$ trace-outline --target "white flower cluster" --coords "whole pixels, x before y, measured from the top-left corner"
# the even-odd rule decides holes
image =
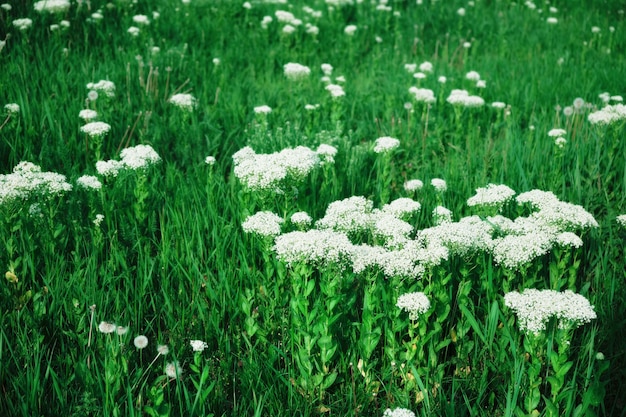
[[[484,99],[478,96],[471,95],[465,90],[453,89],[447,99],[447,102],[451,104],[456,106],[471,107],[482,107],[485,103]]]
[[[248,188],[252,190],[258,190],[281,191],[281,184],[284,180],[301,181],[314,169],[320,165],[320,157],[315,151],[303,146],[299,146],[293,149],[284,149],[280,152],[269,154],[257,154],[250,147],[246,147],[237,152],[233,156],[235,176]]]
[[[290,218],[291,223],[292,223],[297,226],[302,227],[307,227],[311,225],[312,221],[312,220],[311,216],[307,213],[303,211],[293,213]]]
[[[291,62],[284,65],[284,74],[288,79],[293,80],[299,80],[307,77],[310,75],[311,71],[309,67],[302,65],[298,63],[291,63]]]
[[[392,151],[400,146],[400,142],[398,139],[390,137],[381,137],[376,139],[374,147],[374,152],[379,154],[382,153],[386,153]]]
[[[447,189],[447,184],[445,180],[438,178],[434,178],[432,179],[431,180],[431,184],[435,189],[437,192],[442,193],[446,191]]]
[[[262,105],[260,106],[254,107],[254,113],[257,114],[263,114],[263,115],[271,113],[272,111],[271,107],[270,107],[266,105]]]
[[[79,118],[80,118],[87,122],[91,122],[93,120],[97,118],[98,114],[95,110],[88,109],[84,109],[79,112]]]
[[[421,204],[418,202],[410,198],[399,198],[394,200],[388,204],[384,205],[381,212],[390,214],[399,219],[403,219],[412,214],[419,211],[421,208]]]
[[[159,163],[162,159],[150,145],[138,145],[136,146],[123,149],[120,154],[121,160],[98,161],[96,164],[96,169],[99,174],[106,177],[112,176],[116,177],[121,170],[129,169],[132,170],[138,170],[149,167],[151,165]]]
[[[422,189],[423,187],[423,183],[421,180],[417,179],[413,179],[409,180],[404,183],[404,187],[405,191],[410,192],[414,192]]]
[[[525,332],[530,332],[536,335],[546,330],[546,325],[551,318],[557,319],[559,328],[569,329],[589,322],[597,317],[593,307],[585,297],[568,290],[561,292],[549,290],[526,289],[522,293],[516,292],[507,293],[504,297],[505,305],[515,311],[518,318],[520,329]]]
[[[60,13],[66,12],[70,7],[70,2],[67,0],[42,0],[34,3],[34,7],[35,11],[39,12]]]
[[[98,121],[94,122],[90,122],[86,124],[80,128],[81,132],[82,132],[93,138],[96,137],[102,137],[110,131],[111,127],[108,123]]]
[[[383,412],[383,417],[415,417],[415,413],[408,409],[402,408],[396,408],[392,411],[389,407]]]
[[[12,23],[18,30],[23,31],[29,29],[32,25],[33,21],[29,18],[20,18],[12,20]]]
[[[430,302],[426,295],[422,292],[414,292],[412,293],[406,293],[398,297],[397,301],[396,306],[402,310],[408,312],[411,320],[417,320],[420,314],[427,312],[431,306]]]
[[[179,93],[172,96],[168,101],[172,104],[181,109],[185,111],[192,112],[197,105],[197,101],[195,97],[190,94],[183,93]]]
[[[243,232],[256,234],[265,237],[273,237],[278,236],[281,232],[280,227],[284,220],[279,216],[274,213],[267,211],[261,211],[247,217],[246,219],[242,224]]]
[[[96,169],[99,174],[106,177],[116,177],[118,174],[124,167],[123,162],[115,160],[111,160],[105,161],[101,160],[96,162]]]
[[[538,231],[535,233],[530,233],[518,235],[512,234],[497,238],[493,240],[491,250],[495,262],[504,266],[510,269],[517,269],[522,265],[530,263],[535,259],[548,253],[552,246],[555,237],[549,233],[542,233]]]
[[[273,249],[276,254],[278,259],[289,265],[300,263],[305,263],[323,266],[332,264],[341,266],[344,262],[350,256],[353,246],[345,234],[329,230],[318,230],[314,229],[305,232],[301,231],[296,231],[284,234],[277,237]]]
[[[50,197],[59,195],[72,190],[72,185],[67,182],[65,176],[57,173],[49,172],[42,172],[40,167],[30,162],[23,161],[15,166],[11,174],[0,175],[0,205],[17,201],[18,200],[26,200],[36,196]]]
[[[340,85],[336,84],[327,84],[325,88],[330,94],[333,99],[345,96],[345,92],[344,88]]]
[[[493,229],[489,224],[476,215],[462,218],[459,222],[442,222],[436,226],[418,231],[416,240],[427,242],[431,245],[439,244],[446,247],[453,254],[464,256],[471,254],[477,251],[486,251],[490,248]]]
[[[104,93],[106,96],[111,98],[115,96],[116,87],[114,83],[110,81],[106,80],[101,80],[96,83],[89,83],[86,85],[87,89],[95,91]]]
[[[506,202],[512,199],[516,192],[506,185],[489,184],[485,187],[478,188],[475,195],[471,197],[467,200],[467,205],[471,207],[476,206],[494,207],[500,210]]]
[[[205,342],[201,340],[190,340],[190,344],[194,352],[201,352],[208,348],[208,344]]]
[[[82,188],[88,190],[98,190],[102,188],[102,184],[98,179],[98,178],[94,176],[85,175],[80,177],[77,180],[77,184]]]
[[[381,212],[377,210],[372,216],[372,232],[375,238],[382,239],[386,247],[391,248],[402,248],[409,240],[409,236],[413,230],[413,226],[394,215],[389,213]]]
[[[424,88],[410,87],[409,91],[414,97],[417,102],[423,102],[428,104],[436,102],[436,99],[433,90]]]
[[[334,164],[334,158],[338,151],[334,146],[326,144],[320,144],[316,150],[316,152],[319,156],[322,164]]]
[[[453,215],[452,211],[447,208],[443,206],[436,206],[433,210],[432,214],[434,221],[435,225],[440,225],[446,223],[452,223],[452,215]]]
[[[9,103],[5,105],[4,108],[9,114],[16,114],[20,112],[20,107],[18,104],[14,103]]]
[[[616,218],[617,223],[621,226],[626,228],[626,214],[621,214],[623,215],[618,215]]]
[[[120,154],[121,158],[121,161],[125,168],[135,170],[141,169],[160,162],[161,158],[150,145],[143,145],[141,144],[136,146],[123,149]]]
[[[607,125],[622,120],[626,120],[626,105],[620,104],[614,105],[607,105],[602,109],[592,113],[588,115],[588,121],[593,124]]]
[[[316,227],[323,229],[328,229],[349,234],[354,234],[366,232],[371,229],[371,216],[373,208],[373,202],[361,196],[353,196],[348,198],[330,203],[326,210],[324,217],[316,222]]]

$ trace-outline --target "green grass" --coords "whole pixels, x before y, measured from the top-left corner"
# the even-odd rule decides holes
[[[0,10],[0,38],[7,41],[0,53],[0,175],[8,175],[20,161],[29,161],[48,171],[65,175],[73,190],[56,197],[33,192],[27,199],[0,203],[0,263],[8,273],[0,283],[0,416],[181,416],[300,415],[381,416],[387,408],[406,408],[421,416],[624,415],[624,348],[620,338],[626,324],[624,256],[625,229],[615,219],[626,212],[626,168],[623,121],[610,126],[591,125],[586,115],[605,106],[598,94],[625,95],[626,63],[624,7],[621,1],[554,1],[532,9],[522,2],[496,0],[415,2],[388,0],[392,11],[381,11],[370,1],[331,8],[322,0],[276,4],[219,0],[91,1],[56,15],[35,12],[32,2],[15,0]],[[376,209],[397,198],[411,196],[423,205],[409,220],[414,232],[434,226],[433,209],[440,204],[451,210],[455,221],[476,213],[466,200],[489,183],[509,185],[517,194],[535,189],[552,191],[560,200],[585,207],[600,226],[576,231],[584,241],[581,249],[553,250],[513,271],[495,263],[489,251],[454,254],[416,279],[390,275],[372,266],[359,274],[339,265],[286,265],[272,249],[273,239],[245,233],[241,225],[251,215],[266,209],[286,219],[295,211],[306,211],[314,221],[323,218],[331,202],[364,195]],[[542,339],[520,332],[516,317],[503,301],[504,292],[532,287],[543,290],[555,282],[586,297],[595,308],[597,319],[569,333],[550,326]],[[265,155],[301,145],[315,150],[322,143],[338,148],[335,162],[287,184],[284,194],[248,190],[235,175],[232,155],[247,145]],[[119,159],[121,149],[142,144],[151,145],[163,161],[142,171],[123,170],[116,179],[97,174],[95,146],[80,130],[79,110],[90,107],[112,128],[101,144],[101,160]],[[428,296],[432,307],[415,321],[394,305],[400,294],[420,291]],[[452,89],[465,89],[484,98],[486,106],[456,110],[445,101]],[[333,101],[322,81],[321,63],[330,63],[346,95]],[[88,102],[86,84],[108,79],[116,85],[115,97]],[[304,22],[290,36],[282,33],[275,11],[288,10]],[[292,61],[311,67],[311,76],[295,83],[284,77],[283,66]],[[398,138],[401,146],[385,157],[373,153],[374,141],[383,135]],[[432,89],[438,100],[428,109],[409,95],[410,86]],[[187,113],[167,101],[174,93],[191,93],[199,104]],[[431,61],[435,71],[418,81],[403,65]],[[104,185],[100,191],[83,191],[75,182],[82,175],[97,175]],[[580,97],[591,107],[567,118],[561,109]],[[130,328],[125,335],[101,333],[97,326],[104,321]],[[369,233],[351,234],[352,244],[380,244],[381,238]],[[564,127],[568,144],[558,149],[547,131]],[[411,195],[402,188],[405,180],[421,178],[425,188]],[[178,379],[166,375],[165,366],[178,360],[183,372]],[[21,32],[11,22],[24,16],[33,19],[33,27]],[[448,190],[440,195],[429,185],[432,178],[446,179]],[[476,70],[487,85],[479,89],[464,76]],[[142,350],[132,345],[136,335],[147,335],[149,346]],[[209,346],[202,352],[192,352],[189,340],[202,340]],[[512,219],[522,214],[512,202],[502,212]],[[265,118],[255,114],[253,108],[264,104],[273,109]],[[149,16],[148,27],[132,23],[136,14]],[[3,105],[17,103],[21,112],[9,115]],[[507,112],[490,107],[494,100],[508,104]],[[319,27],[317,36],[306,33],[306,23]],[[358,26],[353,37],[343,33],[349,24]],[[168,355],[158,355],[156,345],[168,345]],[[70,28],[49,29],[65,18]],[[274,17],[266,30],[260,26],[264,16]],[[126,32],[133,25],[141,28],[137,38]],[[99,228],[92,223],[97,213],[105,216]],[[303,5],[321,12],[321,18],[308,14]],[[209,154],[217,159],[212,167],[203,162]],[[286,220],[283,235],[296,229]],[[98,9],[104,18],[92,20]]]

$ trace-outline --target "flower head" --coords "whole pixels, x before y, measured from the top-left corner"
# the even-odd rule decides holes
[[[375,140],[374,152],[379,154],[382,153],[386,153],[391,151],[395,149],[400,146],[400,140],[390,137],[381,137]]]
[[[121,162],[125,168],[135,170],[141,169],[160,162],[161,158],[150,145],[138,145],[136,146],[123,149],[120,154],[121,158]]]
[[[417,320],[418,316],[426,312],[430,309],[430,301],[423,292],[415,292],[411,293],[407,293],[400,296],[397,301],[396,306],[402,310],[408,312],[411,320]]]
[[[172,104],[181,109],[185,111],[192,112],[197,105],[197,101],[195,97],[190,94],[183,93],[179,93],[172,96],[168,101]]]
[[[136,348],[142,350],[140,349],[144,349],[148,344],[148,339],[147,337],[143,335],[139,335],[134,338],[133,342]]]
[[[169,378],[176,379],[181,377],[183,372],[180,363],[177,361],[176,361],[168,363],[165,367],[165,373]]]
[[[310,75],[311,71],[309,67],[302,65],[298,63],[291,63],[291,62],[284,65],[284,75],[290,80],[299,80],[307,77]]]
[[[104,93],[108,97],[114,97],[115,95],[116,86],[113,82],[106,80],[101,80],[96,83],[89,83],[86,85],[87,89],[95,91]]]
[[[81,187],[87,190],[97,190],[101,189],[102,185],[102,184],[98,179],[98,178],[94,176],[84,175],[86,176],[82,176],[77,179],[77,184]]]
[[[410,192],[418,191],[419,190],[423,188],[423,183],[421,180],[417,179],[413,179],[409,180],[404,183],[404,187],[405,191]]]
[[[242,226],[244,232],[258,234],[256,235],[267,237],[275,237],[281,233],[280,227],[284,220],[274,213],[267,211],[260,211],[253,215],[247,217]]]
[[[98,325],[98,330],[102,333],[109,334],[115,332],[117,327],[115,324],[103,321]]]
[[[89,122],[97,118],[98,114],[95,110],[88,109],[84,109],[79,112],[79,118],[83,119],[84,121]]]
[[[97,121],[99,122],[92,122],[88,123],[80,128],[82,132],[93,138],[98,137],[102,137],[111,130],[111,126],[107,123]]]
[[[208,344],[205,342],[201,340],[190,340],[190,344],[194,352],[201,352],[207,348],[208,348]]]
[[[67,0],[42,0],[34,3],[34,8],[36,12],[61,13],[66,12],[70,7],[70,2]]]
[[[593,307],[585,297],[568,290],[561,292],[550,290],[539,290],[530,288],[525,290],[521,293],[515,291],[507,293],[504,297],[505,305],[513,310],[517,316],[521,331],[538,334],[546,330],[546,325],[551,318],[557,319],[559,328],[574,328],[589,322],[597,317]]]
[[[447,189],[447,184],[445,180],[438,178],[434,178],[432,179],[431,180],[431,184],[435,189],[436,191],[441,193],[446,191]]]

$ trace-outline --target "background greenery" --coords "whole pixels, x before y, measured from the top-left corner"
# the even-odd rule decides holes
[[[378,10],[370,1],[331,8],[323,1],[251,2],[251,9],[232,1],[98,1],[75,3],[62,16],[34,12],[32,1],[15,1],[0,11],[0,38],[7,41],[0,53],[0,104],[17,103],[22,110],[0,128],[0,173],[7,174],[22,160],[67,176],[72,184],[81,175],[96,173],[93,150],[86,147],[78,112],[91,105],[112,128],[102,145],[103,159],[116,159],[123,147],[149,143],[164,160],[147,172],[146,218],[139,221],[133,208],[138,177],[132,173],[108,182],[96,197],[77,189],[53,201],[34,200],[2,209],[0,264],[15,273],[19,283],[3,280],[0,287],[0,414],[9,416],[96,415],[381,415],[386,408],[406,407],[422,415],[516,415],[516,399],[523,396],[523,352],[515,352],[516,328],[505,309],[473,298],[475,324],[467,331],[466,363],[455,362],[462,348],[440,355],[439,387],[429,385],[417,361],[407,363],[421,379],[398,374],[385,359],[384,346],[402,346],[384,336],[374,348],[370,369],[356,369],[364,348],[359,343],[367,284],[352,276],[338,293],[335,352],[329,360],[336,379],[323,389],[308,386],[293,344],[299,340],[289,302],[295,273],[275,259],[266,241],[243,233],[240,222],[258,210],[305,210],[315,219],[321,218],[330,202],[361,194],[380,204],[372,143],[379,136],[394,136],[403,143],[391,161],[390,197],[404,196],[404,180],[442,178],[449,184],[444,203],[458,219],[472,213],[465,203],[477,187],[500,182],[520,192],[536,189],[553,191],[561,200],[584,206],[601,226],[585,234],[574,271],[578,288],[594,305],[599,319],[577,331],[571,345],[571,371],[560,415],[624,415],[626,393],[622,334],[626,321],[624,286],[624,231],[614,220],[625,211],[626,172],[623,124],[604,128],[588,124],[586,114],[603,106],[599,93],[626,94],[624,3],[620,1],[538,1],[535,8],[512,1],[389,1],[392,12]],[[250,143],[257,152],[271,152],[298,145],[315,146],[328,142],[339,149],[330,184],[314,174],[301,185],[297,200],[264,199],[244,191],[232,173],[232,154]],[[466,324],[458,311],[460,282],[489,274],[486,259],[452,259],[434,276],[449,279],[451,316]],[[403,64],[430,61],[436,70],[418,85],[433,89],[438,98],[425,119],[424,106],[414,102],[408,112],[409,88],[419,84]],[[444,100],[453,88],[467,89],[485,99],[510,104],[510,116],[487,106],[456,113]],[[379,276],[370,324],[399,318],[388,282]],[[334,65],[333,76],[344,75],[346,96],[333,102],[320,79],[322,62]],[[314,37],[300,27],[291,36],[282,33],[274,11],[287,10],[320,30]],[[87,84],[104,78],[116,83],[116,97],[87,103]],[[413,223],[419,229],[432,225],[431,212],[437,202],[434,193],[426,188],[417,198],[424,207]],[[198,99],[198,107],[188,115],[166,101],[174,92],[188,92]],[[285,78],[282,65],[293,61],[311,67],[312,76],[295,84]],[[125,340],[96,331],[101,320],[131,327]],[[135,38],[126,32],[136,14],[146,14],[151,22]],[[268,104],[267,133],[258,133],[253,107]],[[163,375],[163,366],[174,359],[179,361],[185,374],[173,381]],[[558,126],[567,130],[567,146],[559,150],[546,132]],[[568,118],[560,110],[579,97],[592,106]],[[464,77],[470,69],[479,72],[487,87],[479,90]],[[132,337],[145,333],[151,344],[143,351],[130,346]],[[13,19],[31,17],[34,26],[24,32],[15,29]],[[190,350],[189,339],[205,340],[209,347],[199,355]],[[540,279],[546,276],[552,257],[530,269]],[[476,336],[500,325],[511,332],[486,339]],[[46,205],[43,218],[27,215],[32,201]],[[309,302],[323,304],[330,296],[317,286]],[[603,352],[608,369],[601,371],[593,364],[596,353]],[[156,354],[156,343],[169,345],[170,352],[165,359]],[[439,333],[443,340],[452,340],[453,321]],[[96,212],[106,215],[100,230],[91,224]],[[324,271],[312,275],[323,282],[338,271]],[[70,21],[70,28],[50,31],[62,18]],[[417,291],[428,283],[393,283]],[[302,11],[305,5],[322,12],[318,19]],[[347,24],[358,26],[354,37],[343,34]],[[266,30],[260,26],[265,15],[275,17]],[[212,168],[203,162],[208,154],[218,161]],[[321,104],[318,110],[306,111],[305,104]],[[557,17],[558,24],[547,24],[547,16]],[[92,19],[101,10],[103,20]]]

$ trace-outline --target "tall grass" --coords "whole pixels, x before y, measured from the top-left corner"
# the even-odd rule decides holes
[[[590,123],[588,115],[606,106],[599,94],[626,95],[624,6],[620,1],[525,3],[500,0],[452,1],[252,1],[248,3],[216,0],[166,1],[74,2],[62,13],[36,12],[33,2],[13,1],[0,7],[0,106],[0,263],[7,271],[0,284],[0,416],[318,415],[374,416],[403,407],[421,416],[624,415],[624,348],[620,336],[626,323],[623,264],[626,229],[615,218],[625,212],[626,170],[623,119],[607,126]],[[353,250],[323,242],[322,259],[334,248],[340,254],[332,261],[285,260],[277,243],[294,231],[317,230],[334,203],[358,196],[371,205],[368,216],[403,196],[419,201],[421,209],[400,217],[412,228],[403,246],[440,222],[432,213],[440,205],[450,210],[453,225],[475,214],[483,227],[492,227],[497,212],[511,219],[528,216],[532,210],[510,198],[499,210],[469,206],[467,200],[488,184],[507,184],[517,195],[532,190],[551,191],[558,199],[584,208],[599,225],[572,229],[583,241],[582,247],[556,247],[518,266],[509,268],[476,241],[466,252],[449,243],[449,254],[413,276],[390,273],[376,264],[357,271],[349,261]],[[576,328],[562,328],[552,319],[541,333],[525,332],[520,319],[505,302],[504,294],[529,288],[571,290],[589,300],[598,318]],[[314,152],[323,143],[338,149],[333,163],[318,164],[304,176],[289,172],[279,191],[245,186],[232,156],[248,145],[260,156],[304,145]],[[58,193],[42,187],[7,198],[16,187],[9,174],[24,160],[64,177],[72,189]],[[121,150],[148,144],[160,155],[160,162],[106,176],[96,169],[97,160],[122,160]],[[279,217],[280,234],[247,233],[241,225],[261,210]],[[353,245],[394,246],[370,226],[341,234]],[[100,139],[83,133],[79,111],[90,108],[112,129]],[[427,296],[429,307],[414,317],[395,305],[402,294],[418,292]],[[486,101],[479,107],[454,107],[446,101],[453,89],[464,89]],[[283,73],[289,61],[310,67],[311,75],[294,82]],[[96,100],[87,85],[101,80],[115,83],[113,98],[100,91]],[[193,95],[197,104],[190,112],[168,101],[177,93]],[[385,154],[373,151],[379,137],[398,138],[399,146]],[[277,11],[290,11],[297,19],[294,33],[285,33]],[[432,89],[435,103],[417,102],[409,87]],[[101,189],[83,189],[76,181],[85,174],[99,178]],[[290,215],[304,210],[313,220],[309,227],[293,223]],[[566,143],[560,148],[548,131],[564,128]],[[346,96],[333,98],[325,86],[330,83],[342,86]],[[415,192],[404,189],[405,181],[419,178],[425,185]],[[434,69],[422,78],[413,77],[426,60]],[[32,27],[20,31],[12,22],[27,16]],[[479,72],[484,88],[465,77],[469,71]],[[430,182],[444,178],[448,190],[439,193]],[[334,67],[329,80],[321,81],[324,62]],[[489,229],[493,240],[508,233],[496,227]],[[269,114],[255,114],[255,106],[269,105]],[[146,15],[149,25],[134,22],[135,15]],[[353,36],[344,32],[347,25],[357,26]],[[127,31],[132,25],[140,28],[137,37]],[[18,104],[18,113],[3,105]]]

